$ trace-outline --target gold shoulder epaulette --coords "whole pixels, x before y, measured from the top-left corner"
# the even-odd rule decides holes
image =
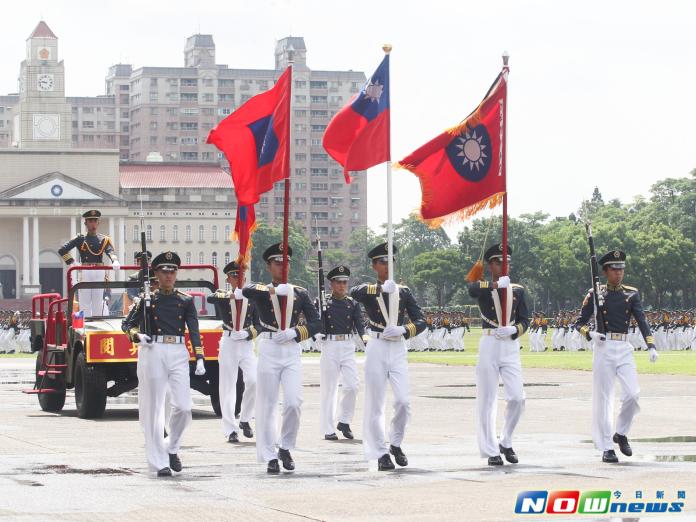
[[[192,296],[189,294],[179,289],[176,289],[176,292],[181,295],[191,298]]]
[[[260,284],[256,284],[255,287],[256,290],[263,291],[268,291],[268,287],[266,285]]]
[[[630,291],[637,291],[639,290],[635,287],[623,284],[623,288]]]
[[[524,288],[523,285],[515,283],[510,283],[510,286],[513,288]]]

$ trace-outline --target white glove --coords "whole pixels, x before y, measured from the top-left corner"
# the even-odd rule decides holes
[[[71,286],[72,286],[76,285],[79,282],[79,278],[78,271],[75,271],[71,272]]]
[[[654,348],[650,348],[649,351],[649,359],[651,363],[655,363],[658,359],[659,356],[656,349]]]
[[[237,300],[242,300],[243,298],[243,292],[241,288],[236,288],[234,291],[234,298]]]
[[[591,339],[592,340],[596,342],[599,341],[603,341],[606,339],[605,335],[600,333],[596,331],[591,331],[590,330],[589,335]]]
[[[113,270],[117,271],[120,270],[120,266],[121,266],[117,259],[112,261],[112,266]]]
[[[322,333],[318,333],[314,335],[314,338],[316,341],[320,341],[324,339],[325,337],[326,336]]]
[[[501,276],[497,281],[497,286],[499,289],[508,288],[510,284],[510,280],[509,276]]]
[[[203,359],[197,359],[196,364],[195,375],[200,376],[204,375],[206,372]]]
[[[392,280],[390,279],[386,279],[382,285],[382,291],[387,294],[390,294],[395,292],[397,288],[397,287],[396,283]]]
[[[403,336],[406,332],[406,328],[403,326],[386,326],[383,332],[383,336],[390,338],[395,338]]]
[[[297,333],[294,329],[290,328],[290,329],[283,330],[273,335],[272,341],[280,344],[295,340]]]
[[[495,331],[495,337],[498,339],[504,339],[509,337],[517,332],[517,328],[514,326],[504,326],[498,327]]]
[[[276,295],[281,296],[287,296],[289,293],[289,289],[290,291],[289,285],[286,283],[282,283],[275,287],[275,291]]]
[[[151,347],[152,345],[152,341],[151,337],[145,334],[141,333],[136,334],[139,340],[138,345],[140,346],[144,346]]]
[[[241,331],[232,331],[229,337],[233,340],[245,340],[249,337],[249,333],[248,332],[244,330],[239,330]]]

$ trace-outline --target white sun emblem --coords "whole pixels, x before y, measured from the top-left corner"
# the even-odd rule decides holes
[[[455,146],[461,150],[457,154],[458,157],[462,157],[463,166],[468,165],[471,172],[475,167],[478,172],[485,163],[485,158],[488,157],[484,150],[487,146],[481,143],[483,136],[477,136],[475,129],[473,132],[467,131],[464,135],[458,137],[459,142]]]
[[[368,101],[372,101],[379,102],[383,91],[384,86],[380,84],[378,80],[373,83],[371,79],[368,84],[365,88],[365,97]]]

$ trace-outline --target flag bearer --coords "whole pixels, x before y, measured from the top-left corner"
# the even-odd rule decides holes
[[[482,320],[482,335],[479,345],[479,356],[476,368],[476,391],[477,438],[481,457],[487,458],[490,466],[503,465],[501,452],[509,463],[518,463],[518,458],[512,447],[513,432],[521,417],[525,401],[521,368],[519,338],[529,328],[529,318],[524,289],[521,285],[510,283],[510,277],[502,275],[502,264],[503,248],[500,243],[490,247],[484,254],[492,280],[483,280],[471,282],[468,287],[470,296],[477,298]],[[505,419],[500,439],[496,441],[496,426],[498,383],[502,378],[506,402]],[[506,311],[502,310],[500,289],[508,288],[506,299]],[[508,261],[513,250],[508,246],[507,251]],[[501,319],[506,316],[506,326],[501,326]]]

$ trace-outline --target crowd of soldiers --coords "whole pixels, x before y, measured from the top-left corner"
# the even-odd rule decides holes
[[[10,354],[22,352],[30,352],[30,335],[29,324],[31,317],[31,311],[22,311],[0,310],[0,354]]]

